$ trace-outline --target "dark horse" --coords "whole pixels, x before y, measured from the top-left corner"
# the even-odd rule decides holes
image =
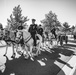
[[[51,31],[51,32],[55,37],[55,39],[57,39],[56,30],[56,28],[53,28]]]
[[[68,36],[63,34],[60,34],[58,37],[58,43],[60,40],[60,45],[62,46],[63,45],[63,41],[65,41],[66,45],[68,41]]]
[[[4,29],[3,37],[2,38],[6,43],[6,50],[4,56],[6,56],[7,52],[9,46],[12,46],[13,52],[12,56],[10,57],[14,58],[15,56],[14,45],[16,44],[15,39],[16,36],[15,35],[16,32],[12,31],[7,31],[9,30]]]
[[[74,33],[73,38],[74,36],[74,41],[76,39],[76,35]]]

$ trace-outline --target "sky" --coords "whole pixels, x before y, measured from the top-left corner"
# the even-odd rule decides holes
[[[76,0],[0,0],[0,23],[4,24],[3,25],[4,28],[7,24],[7,18],[10,18],[10,16],[12,13],[14,7],[20,5],[20,6],[22,10],[22,15],[24,16],[28,16],[28,19],[30,19],[27,23],[29,26],[31,23],[31,19],[34,18],[36,19],[36,23],[39,24],[40,24],[40,21],[44,19],[45,19],[45,14],[46,14],[50,13],[48,12],[51,11],[56,14],[58,19],[61,23],[68,22],[69,24],[69,25],[73,26],[71,25],[76,25]]]

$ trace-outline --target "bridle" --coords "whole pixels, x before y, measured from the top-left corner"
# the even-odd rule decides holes
[[[22,31],[20,35],[19,33],[20,37],[15,37],[20,40],[21,39],[23,38],[23,33]]]

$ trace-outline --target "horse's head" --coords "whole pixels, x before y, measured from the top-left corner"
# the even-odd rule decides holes
[[[22,38],[23,34],[22,31],[18,31],[20,30],[16,31],[16,38],[15,39],[16,43],[19,43]]]
[[[2,38],[4,40],[10,39],[9,38],[9,33],[11,32],[5,29],[3,29]]]

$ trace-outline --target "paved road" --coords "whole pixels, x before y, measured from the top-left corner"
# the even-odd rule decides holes
[[[63,44],[65,45],[63,47],[59,46],[56,48],[50,49],[54,51],[53,53],[46,52],[42,52],[40,56],[39,54],[39,56],[34,58],[34,61],[29,60],[31,59],[26,60],[22,57],[21,57],[17,54],[16,58],[14,59],[11,58],[12,52],[11,47],[9,47],[7,55],[8,58],[4,57],[3,55],[5,51],[5,47],[1,47],[0,50],[0,62],[5,63],[6,68],[3,74],[2,72],[0,75],[2,74],[3,75],[12,75],[10,74],[17,75],[57,75],[57,74],[61,69],[64,65],[66,65],[70,68],[73,68],[66,62],[68,62],[76,51],[75,50],[76,43],[73,39],[69,37],[69,41],[67,45]],[[64,75],[65,75],[64,71],[63,74]]]

